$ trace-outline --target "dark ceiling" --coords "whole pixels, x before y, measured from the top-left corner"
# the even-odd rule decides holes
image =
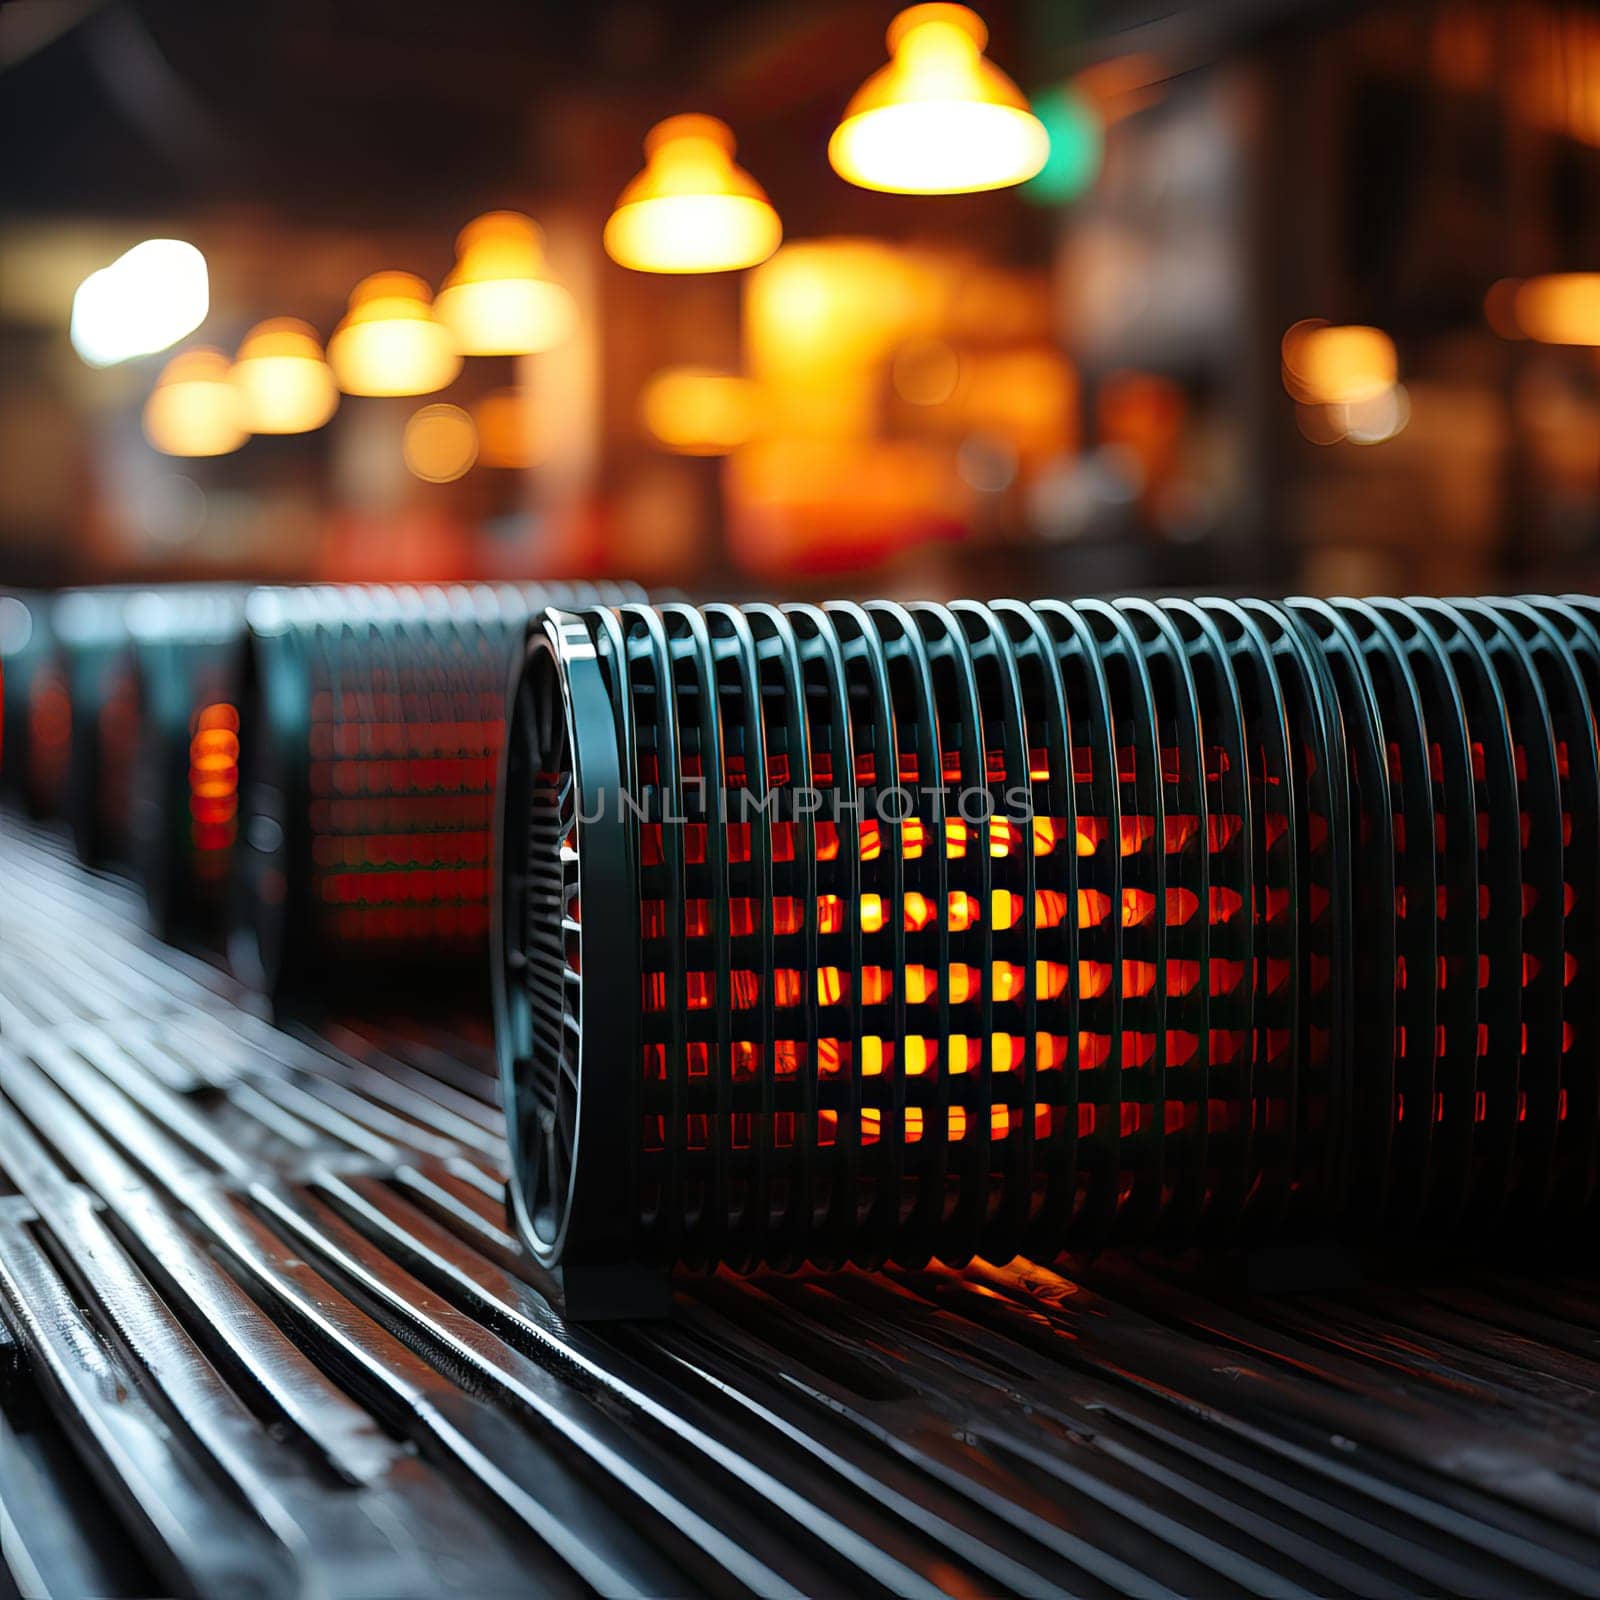
[[[270,5],[215,4],[208,0],[111,0],[62,8],[78,19],[57,34],[21,25],[25,14],[53,0],[22,0],[0,26],[11,60],[0,79],[0,135],[12,156],[0,172],[0,207],[15,212],[131,213],[249,205],[353,223],[393,220],[396,206],[458,215],[464,174],[512,175],[538,191],[560,186],[561,175],[535,135],[548,102],[577,97],[649,100],[669,86],[703,85],[728,69],[729,47],[759,50],[772,8],[704,0],[668,7],[628,3],[556,5],[537,0],[276,0]],[[869,18],[868,39],[882,27]]]
[[[477,206],[564,195],[602,203],[638,168],[642,132],[658,117],[691,107],[725,115],[739,131],[742,159],[767,183],[786,218],[805,231],[902,231],[920,226],[925,210],[832,181],[820,152],[849,93],[884,57],[883,32],[893,0],[287,0],[0,0],[0,211],[11,215],[164,216],[225,212],[264,213],[315,225],[451,227]],[[1083,50],[1169,46],[1175,63],[1314,10],[1320,0],[1215,0],[1187,7],[1118,0],[980,0],[995,56],[1032,88],[1070,69]]]

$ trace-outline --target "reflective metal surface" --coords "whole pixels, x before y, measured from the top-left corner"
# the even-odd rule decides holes
[[[209,1595],[678,1594],[1530,1594],[1600,1592],[1600,1296],[1592,1277],[1418,1268],[1409,1280],[1269,1296],[1184,1264],[1119,1258],[1007,1269],[679,1279],[670,1321],[568,1327],[505,1220],[503,1134],[486,1034],[353,1020],[313,1033],[276,1030],[230,979],[151,940],[130,893],[77,867],[63,843],[5,819],[0,850],[0,1549],[25,1592]]]

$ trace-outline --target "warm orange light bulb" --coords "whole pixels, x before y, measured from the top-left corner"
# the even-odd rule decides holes
[[[308,324],[288,317],[265,321],[252,328],[239,347],[231,377],[241,396],[245,424],[253,434],[292,434],[319,429],[332,417],[339,403],[339,391],[314,330]]]
[[[229,362],[220,350],[199,346],[181,353],[168,362],[144,408],[143,426],[146,437],[157,450],[174,456],[203,457],[227,454],[241,447],[248,437],[239,393],[232,383]]]
[[[783,235],[778,215],[760,185],[732,160],[735,140],[727,125],[714,117],[686,113],[658,123],[644,140],[648,164],[621,193],[604,232],[604,247],[616,262],[635,270],[668,273],[698,273],[735,270],[755,265],[774,253]]]
[[[451,330],[463,355],[505,355],[537,353],[551,348],[570,335],[576,320],[576,306],[569,292],[545,273],[542,232],[532,220],[514,211],[496,211],[473,220],[457,236],[457,263],[442,285],[435,302],[435,315]]]
[[[451,332],[433,316],[429,286],[420,278],[406,272],[386,271],[364,278],[351,293],[348,311],[329,341],[328,358],[341,387],[346,393],[368,396],[398,396],[430,393],[448,385],[460,372],[461,356]]]
[[[1049,136],[1016,85],[983,55],[988,30],[975,12],[959,4],[934,3],[912,6],[894,19],[887,34],[891,61],[871,76],[851,100],[828,145],[833,169],[850,182],[869,189],[918,194],[954,194],[1005,187],[1026,181],[1041,170],[1049,156]]]

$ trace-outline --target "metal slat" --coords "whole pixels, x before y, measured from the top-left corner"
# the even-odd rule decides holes
[[[288,1596],[297,1590],[293,1566],[282,1545],[213,1474],[212,1463],[182,1453],[168,1424],[146,1396],[137,1371],[93,1333],[31,1233],[20,1224],[0,1220],[0,1297],[29,1354],[30,1368],[105,1494],[119,1507],[149,1560],[177,1592],[201,1595],[244,1592]]]
[[[47,1291],[0,1288],[0,1321],[16,1338],[9,1376],[0,1380],[3,1426],[29,1439],[51,1400],[71,1431],[73,1451],[173,1591],[213,1593],[237,1524],[253,1547],[282,1552],[261,1511],[275,1500],[301,1534],[284,1592],[369,1593],[349,1518],[366,1517],[400,1580],[383,1591],[1212,1593],[1383,1595],[1595,1593],[1600,1569],[1600,1293],[1575,1270],[1563,1277],[1467,1273],[1432,1264],[1311,1298],[1267,1298],[1173,1258],[680,1281],[674,1319],[604,1329],[573,1325],[552,1308],[555,1289],[505,1226],[498,1163],[473,1141],[488,1130],[482,1035],[454,1046],[438,1031],[367,1019],[359,1061],[345,1037],[280,1036],[214,994],[200,1011],[8,1033],[0,1072],[0,1252],[20,1260],[29,1244]],[[72,926],[8,950],[22,971],[48,962],[56,938],[160,955],[77,875]],[[211,1546],[155,1534],[130,1488],[126,1440],[101,1443],[106,1427],[126,1429],[155,1463],[138,1463],[131,1485],[164,1504],[191,1506],[198,1490],[232,1508]],[[81,1569],[44,1516],[22,1549],[42,1575]],[[56,1514],[93,1526],[51,1455],[35,1450]],[[36,849],[10,827],[0,834],[0,881],[28,882]],[[428,1051],[447,1051],[456,1080],[442,1102],[414,1075]],[[115,1372],[140,1404],[107,1422],[101,1378]],[[28,1307],[58,1305],[84,1346],[26,1316]],[[221,1052],[213,1082],[192,1069],[211,1044]],[[882,627],[895,697],[895,637]]]
[[[416,1572],[416,1551],[398,1546],[383,1514],[374,1519],[370,1505],[353,1496],[336,1505],[328,1496],[328,1480],[295,1452],[283,1449],[237,1398],[110,1233],[86,1194],[67,1183],[19,1120],[0,1126],[0,1163],[36,1206],[41,1223],[59,1239],[73,1242],[65,1269],[160,1395],[163,1412],[203,1452],[198,1468],[209,1462],[281,1549],[241,1557],[267,1574],[279,1566],[296,1589],[307,1581],[294,1552],[319,1548],[331,1586],[342,1591],[368,1587],[411,1596],[430,1592],[432,1578]],[[49,1315],[51,1307],[37,1306],[36,1315]]]
[[[119,1138],[140,1166],[153,1176],[167,1200],[192,1215],[211,1247],[228,1259],[230,1270],[320,1367],[389,1425],[412,1435],[441,1466],[466,1477],[549,1548],[538,1560],[552,1592],[578,1592],[577,1577],[617,1593],[666,1593],[672,1581],[653,1559],[637,1555],[650,1577],[629,1576],[626,1543],[615,1531],[590,1543],[570,1530],[575,1523],[593,1536],[606,1524],[596,1505],[575,1497],[565,1473],[546,1447],[512,1427],[504,1415],[433,1370],[306,1263],[259,1216],[263,1214],[292,1229],[300,1213],[295,1201],[275,1184],[240,1173],[249,1190],[249,1202],[198,1182],[170,1157],[164,1137],[118,1102],[115,1089],[93,1081],[86,1066],[57,1059],[46,1066],[87,1107],[119,1129]],[[551,1556],[570,1564],[575,1577],[564,1572]]]
[[[865,1572],[892,1573],[894,1563],[875,1562],[868,1547],[752,1458],[739,1455],[690,1418],[652,1400],[611,1361],[562,1329],[536,1290],[474,1257],[435,1225],[401,1207],[375,1204],[371,1194],[330,1175],[317,1183],[318,1191],[382,1250],[359,1240],[354,1228],[340,1230],[336,1244],[346,1264],[397,1259],[449,1301],[414,1286],[405,1299],[392,1298],[393,1309],[435,1338],[448,1338],[445,1319],[431,1313],[446,1304],[464,1304],[479,1318],[494,1325],[505,1342],[480,1338],[470,1358],[489,1377],[516,1390],[537,1370],[515,1351],[555,1360],[581,1382],[578,1394],[594,1386],[618,1398],[635,1414],[635,1431],[620,1433],[597,1414],[576,1425],[591,1435],[590,1451],[622,1488],[659,1510],[734,1577],[762,1592],[825,1587],[830,1581],[811,1556],[791,1544],[780,1559],[771,1549],[772,1525],[741,1512],[729,1492],[738,1483],[797,1522],[792,1540],[808,1529],[855,1552]],[[652,1440],[658,1428],[669,1442],[705,1456],[700,1475],[685,1479]]]

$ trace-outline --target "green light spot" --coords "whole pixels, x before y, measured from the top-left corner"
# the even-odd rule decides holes
[[[1032,110],[1044,126],[1050,138],[1050,155],[1043,169],[1020,190],[1025,197],[1040,205],[1061,205],[1075,199],[1088,189],[1100,171],[1103,157],[1103,130],[1097,110],[1085,96],[1066,86],[1041,92],[1032,102]]]

